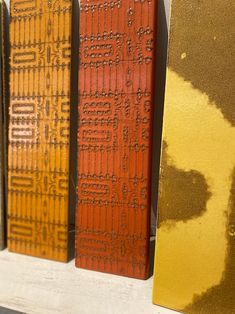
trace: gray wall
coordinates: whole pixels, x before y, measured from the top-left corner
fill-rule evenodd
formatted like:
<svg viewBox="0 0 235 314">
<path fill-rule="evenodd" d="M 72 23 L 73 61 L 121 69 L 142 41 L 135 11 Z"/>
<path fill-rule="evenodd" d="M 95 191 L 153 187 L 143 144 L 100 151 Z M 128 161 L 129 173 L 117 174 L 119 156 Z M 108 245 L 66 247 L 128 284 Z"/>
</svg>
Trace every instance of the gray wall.
<svg viewBox="0 0 235 314">
<path fill-rule="evenodd" d="M 169 26 L 169 20 L 170 10 L 171 0 L 164 0 L 164 5 L 167 19 L 167 23 Z"/>
</svg>

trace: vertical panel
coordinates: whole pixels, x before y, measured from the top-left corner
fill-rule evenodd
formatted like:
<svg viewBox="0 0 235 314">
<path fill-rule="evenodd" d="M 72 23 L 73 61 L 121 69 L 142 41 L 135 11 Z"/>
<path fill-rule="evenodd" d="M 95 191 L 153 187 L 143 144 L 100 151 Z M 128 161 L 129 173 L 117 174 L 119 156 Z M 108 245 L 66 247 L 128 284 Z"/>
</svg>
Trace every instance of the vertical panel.
<svg viewBox="0 0 235 314">
<path fill-rule="evenodd" d="M 66 262 L 68 258 L 69 196 L 69 147 L 70 125 L 70 84 L 71 62 L 71 1 L 12 0 L 11 5 L 10 39 L 11 49 L 10 84 L 9 165 L 8 200 L 9 204 L 8 217 L 8 231 L 9 249 L 12 251 Z"/>
<path fill-rule="evenodd" d="M 235 280 L 235 241 L 235 147 L 234 72 L 235 68 L 233 58 L 235 51 L 234 41 L 235 35 L 234 15 L 235 5 L 233 1 L 205 0 L 200 1 L 172 0 L 171 25 L 164 120 L 158 222 L 155 273 L 153 299 L 154 303 L 188 313 L 234 313 L 235 305 Z"/>
<path fill-rule="evenodd" d="M 5 76 L 4 65 L 5 61 L 4 46 L 4 38 L 3 40 L 4 32 L 4 21 L 5 9 L 4 4 L 1 0 L 0 5 L 0 249 L 3 249 L 5 245 L 5 223 L 4 225 L 5 218 L 5 186 L 4 182 L 5 176 L 5 163 L 4 158 L 5 148 L 4 144 L 5 142 L 5 130 L 4 115 L 6 103 L 6 100 L 4 96 Z"/>
<path fill-rule="evenodd" d="M 82 0 L 81 5 L 80 42 L 80 63 L 79 86 L 80 95 L 79 112 L 80 116 L 78 138 L 78 192 L 76 258 L 76 266 L 85 268 L 139 278 L 146 278 L 148 274 L 149 249 L 150 182 L 151 164 L 151 130 L 153 106 L 153 81 L 155 50 L 155 27 L 156 5 L 155 1 L 136 1 L 132 0 L 104 1 L 90 1 Z"/>
</svg>

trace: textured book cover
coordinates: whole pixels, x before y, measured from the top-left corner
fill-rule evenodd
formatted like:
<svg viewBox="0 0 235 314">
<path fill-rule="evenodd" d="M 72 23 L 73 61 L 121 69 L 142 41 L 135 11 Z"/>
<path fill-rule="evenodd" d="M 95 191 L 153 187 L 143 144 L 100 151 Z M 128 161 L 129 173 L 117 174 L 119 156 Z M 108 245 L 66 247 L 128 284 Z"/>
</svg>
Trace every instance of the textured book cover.
<svg viewBox="0 0 235 314">
<path fill-rule="evenodd" d="M 6 150 L 6 116 L 7 106 L 6 87 L 7 73 L 5 69 L 6 62 L 5 39 L 6 25 L 5 21 L 7 12 L 4 1 L 0 1 L 0 249 L 3 249 L 5 246 L 5 224 L 6 202 L 5 186 L 6 172 L 6 162 L 5 158 Z"/>
<path fill-rule="evenodd" d="M 80 19 L 80 56 L 79 89 L 80 96 L 79 109 L 78 156 L 78 199 L 76 237 L 76 266 L 88 269 L 144 279 L 148 277 L 149 251 L 150 197 L 151 157 L 151 135 L 154 91 L 153 82 L 155 51 L 155 21 L 157 10 L 155 1 L 126 1 L 122 0 L 114 1 L 95 1 L 81 0 L 80 5 L 81 12 Z"/>
<path fill-rule="evenodd" d="M 154 303 L 190 314 L 226 314 L 235 313 L 235 156 L 235 134 L 234 85 L 235 25 L 234 21 L 235 3 L 229 0 L 204 0 L 200 1 L 172 0 L 172 6 L 168 64 L 164 120 L 158 222 L 155 272 L 153 298 Z"/>
<path fill-rule="evenodd" d="M 9 141 L 8 224 L 8 243 L 10 251 L 61 261 L 67 261 L 69 256 L 69 235 L 71 228 L 69 221 L 69 169 L 70 107 L 71 95 L 70 91 L 71 79 L 71 50 L 72 2 L 64 0 L 54 1 L 26 0 L 11 0 L 10 33 L 10 114 Z"/>
</svg>

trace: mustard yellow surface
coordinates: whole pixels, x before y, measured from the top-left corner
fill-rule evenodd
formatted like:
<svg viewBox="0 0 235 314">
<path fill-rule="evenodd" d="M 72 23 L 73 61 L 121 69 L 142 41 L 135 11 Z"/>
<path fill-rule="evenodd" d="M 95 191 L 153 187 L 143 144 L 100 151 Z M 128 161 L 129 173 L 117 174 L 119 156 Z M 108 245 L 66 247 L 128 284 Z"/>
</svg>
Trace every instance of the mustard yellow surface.
<svg viewBox="0 0 235 314">
<path fill-rule="evenodd" d="M 222 7 L 219 1 L 203 1 L 191 4 L 186 1 L 173 0 L 171 20 L 171 25 L 163 129 L 159 204 L 153 299 L 154 303 L 187 313 L 230 314 L 235 312 L 235 169 L 235 132 L 234 95 L 231 81 L 235 83 L 230 67 L 234 69 L 231 57 L 233 51 L 230 36 L 227 32 L 228 26 L 234 36 L 235 26 L 231 19 L 230 10 L 234 10 L 234 4 L 226 0 Z"/>
</svg>

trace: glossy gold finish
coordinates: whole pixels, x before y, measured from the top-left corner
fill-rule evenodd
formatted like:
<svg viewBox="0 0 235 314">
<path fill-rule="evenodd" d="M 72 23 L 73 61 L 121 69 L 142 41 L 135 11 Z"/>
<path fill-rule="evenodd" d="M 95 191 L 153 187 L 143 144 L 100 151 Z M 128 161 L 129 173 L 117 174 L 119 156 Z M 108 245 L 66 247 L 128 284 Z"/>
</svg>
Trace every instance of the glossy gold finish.
<svg viewBox="0 0 235 314">
<path fill-rule="evenodd" d="M 11 49 L 10 80 L 10 116 L 9 139 L 9 186 L 8 200 L 9 204 L 8 217 L 8 238 L 10 251 L 27 254 L 62 261 L 68 261 L 69 205 L 69 147 L 70 125 L 70 84 L 71 62 L 71 1 L 12 0 L 11 7 L 10 39 Z"/>
<path fill-rule="evenodd" d="M 227 314 L 235 313 L 235 241 L 235 152 L 234 77 L 234 65 L 232 57 L 235 52 L 233 41 L 235 34 L 234 16 L 235 5 L 232 1 L 207 0 L 190 2 L 173 0 L 171 18 L 171 27 L 165 105 L 163 135 L 157 239 L 153 299 L 154 303 L 190 314 Z"/>
</svg>

